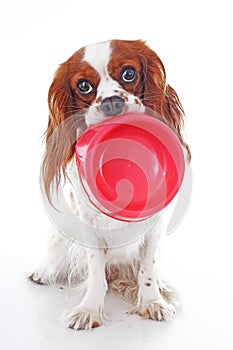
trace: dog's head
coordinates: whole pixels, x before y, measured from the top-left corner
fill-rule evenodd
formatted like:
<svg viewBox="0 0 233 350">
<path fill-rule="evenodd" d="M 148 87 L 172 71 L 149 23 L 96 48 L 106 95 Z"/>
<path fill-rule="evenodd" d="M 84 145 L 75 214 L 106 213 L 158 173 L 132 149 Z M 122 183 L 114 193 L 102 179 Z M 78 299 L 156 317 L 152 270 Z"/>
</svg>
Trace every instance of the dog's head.
<svg viewBox="0 0 233 350">
<path fill-rule="evenodd" d="M 181 135 L 184 113 L 178 97 L 174 89 L 166 83 L 166 74 L 163 64 L 158 56 L 142 41 L 129 41 L 114 40 L 87 46 L 79 50 L 64 63 L 58 69 L 49 91 L 48 99 L 50 112 L 48 126 L 46 134 L 47 147 L 42 169 L 46 192 L 49 197 L 51 183 L 55 180 L 56 184 L 59 185 L 61 169 L 65 176 L 65 169 L 67 164 L 73 156 L 77 129 L 80 133 L 88 126 L 99 123 L 110 117 L 114 117 L 129 112 L 137 112 L 142 113 L 149 109 L 170 123 L 171 127 L 176 131 L 183 145 L 189 150 Z"/>
</svg>

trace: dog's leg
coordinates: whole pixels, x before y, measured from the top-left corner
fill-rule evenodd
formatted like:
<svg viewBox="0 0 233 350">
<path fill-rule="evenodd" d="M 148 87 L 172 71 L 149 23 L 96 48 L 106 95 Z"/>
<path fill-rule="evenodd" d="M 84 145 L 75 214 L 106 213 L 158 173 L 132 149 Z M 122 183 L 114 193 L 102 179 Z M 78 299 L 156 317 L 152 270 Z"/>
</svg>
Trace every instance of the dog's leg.
<svg viewBox="0 0 233 350">
<path fill-rule="evenodd" d="M 137 313 L 144 318 L 149 318 L 160 321 L 163 320 L 170 320 L 175 314 L 175 310 L 174 306 L 166 301 L 163 297 L 161 293 L 161 287 L 158 282 L 158 276 L 159 274 L 157 262 L 158 246 L 158 242 L 162 233 L 162 228 L 164 231 L 163 222 L 161 224 L 157 224 L 148 234 L 143 257 L 141 261 L 140 267 L 138 275 L 138 287 L 139 285 L 137 303 L 135 307 L 130 313 Z"/>
<path fill-rule="evenodd" d="M 85 295 L 79 305 L 73 308 L 72 310 L 62 317 L 62 321 L 69 327 L 77 330 L 82 329 L 89 329 L 94 328 L 99 326 L 103 323 L 104 319 L 104 314 L 103 310 L 104 306 L 104 299 L 106 294 L 107 288 L 107 283 L 105 275 L 105 253 L 103 249 L 91 248 L 86 248 L 87 255 L 88 273 L 87 290 Z"/>
</svg>

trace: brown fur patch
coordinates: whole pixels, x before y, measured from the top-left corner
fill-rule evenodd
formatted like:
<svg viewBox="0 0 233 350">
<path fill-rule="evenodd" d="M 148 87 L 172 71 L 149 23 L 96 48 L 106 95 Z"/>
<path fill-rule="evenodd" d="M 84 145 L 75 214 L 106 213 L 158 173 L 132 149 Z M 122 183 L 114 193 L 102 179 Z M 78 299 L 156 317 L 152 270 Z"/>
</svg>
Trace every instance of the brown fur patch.
<svg viewBox="0 0 233 350">
<path fill-rule="evenodd" d="M 101 103 L 102 102 L 102 98 L 103 97 L 99 96 L 96 101 L 96 103 Z"/>
<path fill-rule="evenodd" d="M 100 323 L 98 321 L 94 321 L 92 324 L 92 328 L 96 328 L 100 326 Z"/>
</svg>

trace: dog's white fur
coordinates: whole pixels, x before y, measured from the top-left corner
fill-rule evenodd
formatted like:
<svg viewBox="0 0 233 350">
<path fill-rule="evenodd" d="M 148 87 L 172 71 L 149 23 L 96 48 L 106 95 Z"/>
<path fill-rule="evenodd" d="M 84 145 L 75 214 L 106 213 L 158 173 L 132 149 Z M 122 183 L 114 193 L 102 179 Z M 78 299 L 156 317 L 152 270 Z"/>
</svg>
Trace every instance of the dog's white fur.
<svg viewBox="0 0 233 350">
<path fill-rule="evenodd" d="M 105 321 L 104 308 L 104 298 L 109 287 L 115 290 L 135 305 L 130 312 L 139 314 L 146 318 L 150 318 L 158 320 L 170 320 L 175 314 L 175 301 L 171 289 L 166 285 L 161 277 L 157 260 L 159 240 L 166 231 L 173 210 L 175 199 L 160 214 L 155 226 L 140 239 L 125 246 L 111 248 L 112 242 L 106 237 L 96 236 L 96 246 L 105 247 L 100 249 L 81 246 L 57 232 L 52 238 L 47 262 L 43 268 L 36 271 L 31 277 L 33 281 L 43 284 L 53 284 L 67 286 L 71 288 L 83 283 L 86 288 L 86 292 L 80 304 L 76 306 L 62 318 L 68 326 L 77 329 L 85 329 L 98 326 Z M 111 52 L 110 44 L 107 42 L 96 45 L 92 45 L 85 48 L 84 60 L 88 62 L 99 74 L 101 78 L 96 97 L 96 101 L 99 97 L 103 99 L 113 95 L 122 94 L 127 97 L 126 111 L 144 112 L 145 108 L 137 97 L 127 92 L 114 80 L 108 74 L 107 66 Z M 114 225 L 127 225 L 132 235 L 132 242 L 134 223 L 124 223 L 110 218 L 99 212 L 93 207 L 85 202 L 79 192 L 80 187 L 76 164 L 74 160 L 70 163 L 67 177 L 71 180 L 66 182 L 66 186 L 70 186 L 71 200 L 71 206 L 73 210 L 80 219 L 93 227 L 109 227 L 109 234 Z M 87 126 L 103 121 L 106 117 L 98 108 L 99 104 L 95 101 L 88 109 L 85 117 Z"/>
</svg>

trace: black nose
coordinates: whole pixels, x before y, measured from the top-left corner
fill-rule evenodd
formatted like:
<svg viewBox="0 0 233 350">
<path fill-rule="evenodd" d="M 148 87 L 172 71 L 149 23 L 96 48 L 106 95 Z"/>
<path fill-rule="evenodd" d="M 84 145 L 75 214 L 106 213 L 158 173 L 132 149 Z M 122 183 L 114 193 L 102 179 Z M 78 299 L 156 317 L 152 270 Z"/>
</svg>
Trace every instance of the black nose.
<svg viewBox="0 0 233 350">
<path fill-rule="evenodd" d="M 124 107 L 125 103 L 124 99 L 118 96 L 113 96 L 111 97 L 105 98 L 101 103 L 101 109 L 106 115 L 107 116 L 114 116 L 119 115 L 122 111 Z"/>
</svg>

